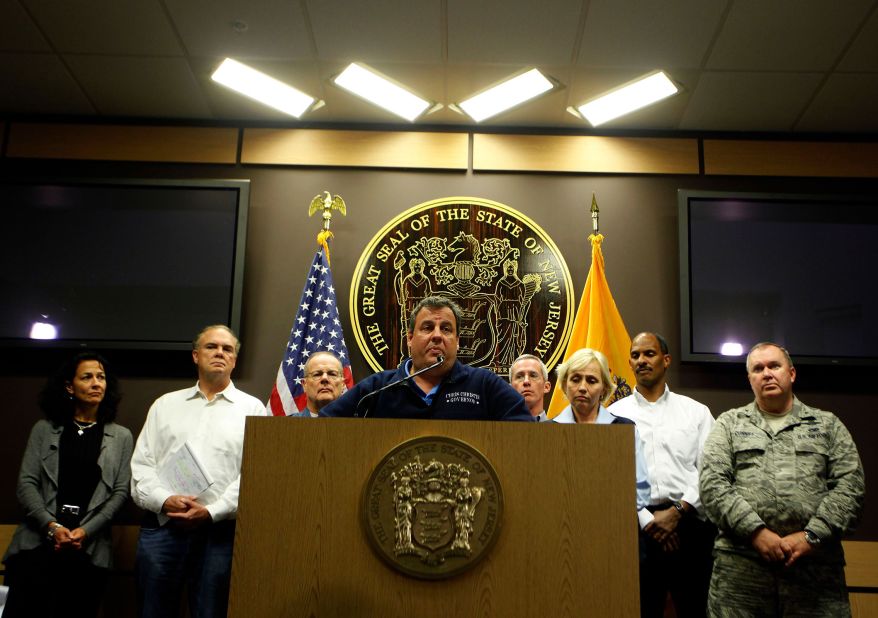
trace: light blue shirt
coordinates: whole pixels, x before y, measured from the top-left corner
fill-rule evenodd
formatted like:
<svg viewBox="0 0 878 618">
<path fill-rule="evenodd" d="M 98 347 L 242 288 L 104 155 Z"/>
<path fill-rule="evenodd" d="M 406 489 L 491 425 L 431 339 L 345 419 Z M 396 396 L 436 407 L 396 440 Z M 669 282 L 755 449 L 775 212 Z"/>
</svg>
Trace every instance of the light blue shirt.
<svg viewBox="0 0 878 618">
<path fill-rule="evenodd" d="M 433 398 L 437 392 L 441 383 L 432 388 L 430 391 L 425 394 L 417 385 L 413 383 L 417 391 L 421 397 L 427 405 L 431 405 Z M 405 370 L 407 375 L 411 375 L 412 360 L 410 359 L 405 362 Z"/>
</svg>

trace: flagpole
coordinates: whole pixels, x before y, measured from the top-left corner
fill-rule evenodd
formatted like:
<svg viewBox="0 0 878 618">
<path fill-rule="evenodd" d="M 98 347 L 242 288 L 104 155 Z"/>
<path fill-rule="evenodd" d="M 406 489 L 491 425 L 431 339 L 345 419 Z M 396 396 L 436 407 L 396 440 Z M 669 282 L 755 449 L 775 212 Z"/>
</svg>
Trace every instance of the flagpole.
<svg viewBox="0 0 878 618">
<path fill-rule="evenodd" d="M 563 358 L 564 362 L 577 350 L 585 347 L 599 350 L 607 356 L 612 377 L 617 386 L 618 396 L 630 394 L 634 377 L 627 360 L 630 346 L 630 338 L 611 294 L 605 272 L 601 245 L 604 238 L 599 231 L 599 209 L 593 193 L 590 211 L 593 229 L 588 238 L 591 248 L 591 263 L 580 302 L 571 331 L 571 335 Z M 560 387 L 556 383 L 548 411 L 548 418 L 554 418 L 568 403 Z"/>
<path fill-rule="evenodd" d="M 309 268 L 284 353 L 267 406 L 273 416 L 286 416 L 303 413 L 306 409 L 307 397 L 303 388 L 305 366 L 310 355 L 323 351 L 330 352 L 338 358 L 342 366 L 346 388 L 351 388 L 354 384 L 349 357 L 338 309 L 338 305 L 329 262 L 329 250 L 328 241 L 333 235 L 329 229 L 334 209 L 346 216 L 346 204 L 339 195 L 332 196 L 327 190 L 313 198 L 308 210 L 310 216 L 322 211 L 323 225 L 317 236 L 318 249 Z"/>
</svg>

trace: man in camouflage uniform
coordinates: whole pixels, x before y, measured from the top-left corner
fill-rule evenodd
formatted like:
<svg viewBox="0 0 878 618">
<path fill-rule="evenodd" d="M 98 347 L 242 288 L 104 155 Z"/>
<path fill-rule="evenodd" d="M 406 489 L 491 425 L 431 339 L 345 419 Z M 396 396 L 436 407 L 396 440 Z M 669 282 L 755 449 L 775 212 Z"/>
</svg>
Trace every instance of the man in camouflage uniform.
<svg viewBox="0 0 878 618">
<path fill-rule="evenodd" d="M 803 404 L 791 393 L 796 374 L 787 350 L 771 342 L 754 345 L 747 357 L 747 373 L 756 400 L 749 405 L 727 411 L 719 417 L 705 445 L 700 480 L 701 499 L 709 517 L 720 529 L 714 548 L 714 568 L 709 591 L 708 612 L 711 616 L 850 616 L 850 611 L 844 577 L 844 557 L 840 538 L 854 527 L 862 511 L 865 491 L 863 470 L 854 441 L 840 420 L 832 414 Z"/>
</svg>

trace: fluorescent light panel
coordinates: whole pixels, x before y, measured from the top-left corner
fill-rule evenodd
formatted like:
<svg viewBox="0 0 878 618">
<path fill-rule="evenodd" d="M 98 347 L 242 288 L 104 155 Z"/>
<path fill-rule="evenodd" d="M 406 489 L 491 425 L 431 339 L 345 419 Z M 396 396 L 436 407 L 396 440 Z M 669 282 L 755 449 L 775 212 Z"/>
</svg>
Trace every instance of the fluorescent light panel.
<svg viewBox="0 0 878 618">
<path fill-rule="evenodd" d="M 413 121 L 432 105 L 428 102 L 377 73 L 358 63 L 353 63 L 332 80 L 335 84 L 368 101 L 409 121 Z"/>
<path fill-rule="evenodd" d="M 678 89 L 663 71 L 659 71 L 646 76 L 584 104 L 578 107 L 579 111 L 593 126 L 597 126 L 678 93 Z"/>
<path fill-rule="evenodd" d="M 477 122 L 484 120 L 523 103 L 544 93 L 554 88 L 554 84 L 535 68 L 493 87 L 459 104 L 459 107 Z"/>
<path fill-rule="evenodd" d="M 298 118 L 311 106 L 315 99 L 288 85 L 265 74 L 227 57 L 211 77 L 213 80 L 230 88 L 246 96 L 278 110 Z"/>
</svg>

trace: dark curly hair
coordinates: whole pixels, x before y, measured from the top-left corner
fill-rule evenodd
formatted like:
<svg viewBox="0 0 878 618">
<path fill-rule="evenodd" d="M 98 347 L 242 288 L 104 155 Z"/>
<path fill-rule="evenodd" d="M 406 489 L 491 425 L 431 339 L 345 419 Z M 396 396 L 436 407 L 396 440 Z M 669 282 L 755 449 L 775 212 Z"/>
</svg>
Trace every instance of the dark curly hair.
<svg viewBox="0 0 878 618">
<path fill-rule="evenodd" d="M 80 363 L 86 361 L 97 361 L 103 367 L 106 377 L 106 385 L 104 397 L 98 408 L 97 420 L 102 423 L 112 422 L 115 418 L 121 397 L 119 390 L 118 380 L 104 357 L 97 352 L 89 351 L 83 351 L 76 354 L 62 365 L 47 381 L 39 396 L 39 405 L 47 418 L 57 425 L 64 425 L 74 417 L 74 401 L 66 390 L 67 386 L 74 378 Z"/>
</svg>

